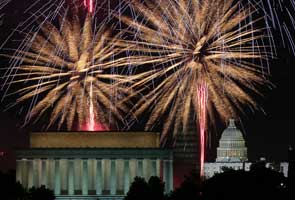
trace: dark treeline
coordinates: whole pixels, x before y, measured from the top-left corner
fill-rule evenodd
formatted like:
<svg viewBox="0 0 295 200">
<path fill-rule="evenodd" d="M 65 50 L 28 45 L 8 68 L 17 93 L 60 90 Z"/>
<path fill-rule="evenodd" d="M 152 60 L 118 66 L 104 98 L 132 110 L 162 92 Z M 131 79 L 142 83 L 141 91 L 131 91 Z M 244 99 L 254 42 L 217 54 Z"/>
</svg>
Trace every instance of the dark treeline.
<svg viewBox="0 0 295 200">
<path fill-rule="evenodd" d="M 145 200 L 149 199 L 156 200 L 242 200 L 259 199 L 263 200 L 270 199 L 282 200 L 295 199 L 294 177 L 290 178 L 286 178 L 283 174 L 268 168 L 260 164 L 253 164 L 250 171 L 228 169 L 224 169 L 224 173 L 217 174 L 205 181 L 201 181 L 198 175 L 193 173 L 185 179 L 181 186 L 168 194 L 164 196 L 164 183 L 161 182 L 159 178 L 153 177 L 147 182 L 141 178 L 135 178 L 125 199 L 126 200 Z M 157 184 L 151 184 L 151 182 L 156 182 Z"/>
<path fill-rule="evenodd" d="M 48 189 L 44 186 L 42 186 L 38 188 L 33 187 L 28 189 L 25 189 L 20 183 L 15 181 L 15 171 L 10 171 L 6 173 L 4 173 L 0 172 L 0 199 L 7 200 L 54 200 L 55 198 L 54 193 L 53 191 Z"/>
<path fill-rule="evenodd" d="M 249 171 L 228 169 L 224 168 L 222 173 L 216 174 L 211 178 L 202 182 L 198 175 L 193 173 L 185 179 L 181 186 L 168 194 L 164 194 L 165 183 L 163 183 L 159 177 L 152 177 L 148 180 L 137 176 L 132 183 L 129 190 L 124 199 L 125 200 L 224 200 L 242 200 L 259 199 L 264 200 L 271 199 L 282 200 L 295 199 L 295 177 L 291 175 L 288 179 L 281 173 L 265 167 L 264 165 L 254 164 Z M 1 199 L 10 200 L 55 200 L 54 192 L 42 186 L 37 188 L 24 189 L 21 184 L 15 182 L 15 171 L 11 171 L 7 173 L 0 173 L 0 187 Z"/>
</svg>

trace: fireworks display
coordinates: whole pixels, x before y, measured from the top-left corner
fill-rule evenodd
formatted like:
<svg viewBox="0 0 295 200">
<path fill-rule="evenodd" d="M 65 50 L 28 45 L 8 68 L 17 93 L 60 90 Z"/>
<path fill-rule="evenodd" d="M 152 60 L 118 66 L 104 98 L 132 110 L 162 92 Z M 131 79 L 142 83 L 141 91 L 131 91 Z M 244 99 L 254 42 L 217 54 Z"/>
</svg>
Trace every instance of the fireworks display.
<svg viewBox="0 0 295 200">
<path fill-rule="evenodd" d="M 13 32 L 25 33 L 25 39 L 13 54 L 4 54 L 11 59 L 10 66 L 3 78 L 4 97 L 12 95 L 20 95 L 13 105 L 29 102 L 29 110 L 25 122 L 36 121 L 51 112 L 48 127 L 58 124 L 59 129 L 65 123 L 68 130 L 72 130 L 77 123 L 80 130 L 110 130 L 117 120 L 122 121 L 132 113 L 135 119 L 149 117 L 144 130 L 152 130 L 158 123 L 162 123 L 162 142 L 171 135 L 174 139 L 179 132 L 187 133 L 192 115 L 199 132 L 201 175 L 205 158 L 207 126 L 214 125 L 216 119 L 226 122 L 230 118 L 236 118 L 244 111 L 246 106 L 253 110 L 259 108 L 252 96 L 261 95 L 262 86 L 269 85 L 268 76 L 270 72 L 268 59 L 276 56 L 276 46 L 281 45 L 289 48 L 294 54 L 295 48 L 293 39 L 295 2 L 284 0 L 125 0 L 125 5 L 119 0 L 114 10 L 110 9 L 111 0 L 49 0 L 43 4 L 38 0 L 25 8 L 25 13 L 32 12 L 32 16 L 24 20 Z M 1 0 L 0 11 L 11 4 L 12 0 Z M 105 20 L 98 20 L 102 15 L 98 8 L 108 12 Z M 280 34 L 280 44 L 272 39 L 275 34 Z M 126 100 L 135 99 L 133 106 L 128 106 Z M 9 93 L 9 87 L 18 85 L 17 89 Z M 1 47 L 11 39 L 11 35 L 4 42 Z M 31 28 L 37 21 L 39 26 Z M 108 19 L 114 14 L 116 19 Z M 131 127 L 132 121 L 126 126 Z"/>
<path fill-rule="evenodd" d="M 249 20 L 253 11 L 250 6 L 242 6 L 231 1 L 218 0 L 214 1 L 190 1 L 182 0 L 180 1 L 157 1 L 154 5 L 150 2 L 144 3 L 137 1 L 132 1 L 131 5 L 138 14 L 137 20 L 127 17 L 120 17 L 129 26 L 129 30 L 133 32 L 137 46 L 134 50 L 145 54 L 148 58 L 136 64 L 147 66 L 146 70 L 154 71 L 153 75 L 136 82 L 134 87 L 147 87 L 148 83 L 156 85 L 148 94 L 135 105 L 135 115 L 138 116 L 147 110 L 151 111 L 150 117 L 146 125 L 146 130 L 150 130 L 161 118 L 166 117 L 161 138 L 165 138 L 169 130 L 173 130 L 175 136 L 182 127 L 185 133 L 192 113 L 198 116 L 198 125 L 200 129 L 201 151 L 201 163 L 205 162 L 204 157 L 206 121 L 207 114 L 212 123 L 216 112 L 224 122 L 230 118 L 237 117 L 237 110 L 243 111 L 242 105 L 247 105 L 256 108 L 256 102 L 250 97 L 250 92 L 260 94 L 256 87 L 268 83 L 263 76 L 264 68 L 249 61 L 257 59 L 262 62 L 268 57 L 267 48 L 261 41 L 263 37 L 261 29 L 255 28 L 257 20 Z M 135 41 L 129 41 L 131 45 Z M 134 55 L 134 59 L 138 60 Z"/>
<path fill-rule="evenodd" d="M 126 89 L 123 85 L 130 80 L 121 75 L 113 73 L 113 66 L 120 66 L 120 61 L 112 59 L 114 56 L 121 53 L 125 49 L 113 48 L 116 43 L 116 37 L 111 38 L 111 32 L 102 26 L 97 28 L 97 30 L 93 31 L 92 19 L 89 14 L 84 21 L 80 21 L 79 16 L 75 15 L 72 17 L 64 17 L 59 20 L 59 28 L 50 23 L 46 23 L 41 26 L 41 31 L 30 36 L 27 39 L 26 45 L 28 45 L 29 51 L 17 50 L 15 56 L 8 56 L 22 64 L 12 67 L 9 71 L 8 79 L 14 79 L 8 83 L 9 85 L 18 83 L 28 85 L 14 92 L 21 95 L 16 102 L 17 104 L 32 98 L 32 105 L 27 117 L 30 118 L 39 118 L 48 110 L 53 108 L 48 127 L 52 126 L 59 118 L 59 128 L 66 120 L 68 130 L 71 130 L 76 116 L 80 126 L 88 122 L 88 130 L 94 130 L 97 122 L 99 127 L 113 123 L 109 119 L 113 115 L 118 119 L 122 119 L 121 112 L 128 112 L 127 107 L 120 100 L 126 93 Z"/>
<path fill-rule="evenodd" d="M 149 4 L 145 5 L 136 1 L 132 1 L 132 6 L 145 17 L 148 23 L 138 22 L 128 17 L 122 17 L 123 21 L 130 26 L 137 38 L 135 50 L 149 54 L 145 60 L 136 64 L 154 64 L 154 67 L 146 69 L 155 71 L 155 73 L 136 83 L 135 86 L 144 86 L 150 81 L 162 77 L 163 79 L 146 97 L 137 103 L 136 115 L 152 105 L 153 109 L 147 128 L 148 130 L 166 111 L 170 113 L 163 132 L 165 136 L 170 126 L 175 123 L 174 131 L 178 131 L 179 126 L 186 127 L 191 111 L 198 113 L 198 100 L 197 96 L 198 86 L 202 81 L 206 82 L 209 96 L 207 108 L 212 119 L 216 110 L 224 121 L 235 116 L 236 112 L 234 108 L 240 108 L 241 103 L 256 107 L 255 102 L 243 88 L 258 93 L 254 85 L 261 85 L 267 82 L 262 75 L 264 67 L 248 62 L 253 59 L 263 60 L 267 58 L 266 46 L 260 44 L 262 30 L 254 28 L 254 21 L 246 21 L 252 12 L 249 6 L 240 9 L 238 4 L 233 5 L 233 1 L 196 1 L 183 1 L 159 1 L 154 7 Z M 135 41 L 129 41 L 132 45 Z"/>
</svg>

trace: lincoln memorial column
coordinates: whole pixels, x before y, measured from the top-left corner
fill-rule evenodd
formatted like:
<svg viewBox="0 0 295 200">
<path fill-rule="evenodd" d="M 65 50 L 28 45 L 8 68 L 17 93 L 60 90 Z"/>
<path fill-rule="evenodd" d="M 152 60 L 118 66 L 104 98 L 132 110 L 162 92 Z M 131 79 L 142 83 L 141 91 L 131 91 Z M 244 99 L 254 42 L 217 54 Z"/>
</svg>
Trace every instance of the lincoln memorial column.
<svg viewBox="0 0 295 200">
<path fill-rule="evenodd" d="M 27 159 L 23 159 L 22 162 L 22 186 L 23 184 L 24 188 L 28 188 L 28 166 L 29 168 L 28 164 L 28 160 Z"/>
<path fill-rule="evenodd" d="M 28 188 L 30 188 L 34 186 L 34 173 L 33 164 L 33 160 L 31 159 L 28 160 L 28 165 L 29 169 L 27 170 L 29 170 L 28 175 Z"/>
<path fill-rule="evenodd" d="M 16 181 L 22 183 L 22 161 L 20 160 L 16 160 Z"/>
<path fill-rule="evenodd" d="M 60 161 L 61 160 L 57 159 L 55 161 L 55 187 L 54 191 L 55 195 L 60 195 L 61 193 L 61 182 L 60 167 Z"/>
<path fill-rule="evenodd" d="M 151 176 L 157 176 L 157 160 L 151 160 Z"/>
<path fill-rule="evenodd" d="M 125 195 L 128 191 L 130 186 L 130 169 L 129 160 L 124 160 L 124 193 Z"/>
<path fill-rule="evenodd" d="M 73 159 L 69 159 L 68 162 L 68 194 L 70 195 L 74 195 L 74 161 Z"/>
<path fill-rule="evenodd" d="M 157 175 L 156 176 L 160 177 L 161 175 L 161 161 L 162 160 L 158 159 L 157 158 L 156 163 Z"/>
<path fill-rule="evenodd" d="M 47 187 L 47 182 L 46 167 L 46 159 L 42 159 L 41 162 L 41 178 L 42 176 L 41 181 L 41 185 L 43 185 Z"/>
<path fill-rule="evenodd" d="M 165 184 L 165 192 L 168 193 L 172 190 L 173 190 L 173 173 L 172 160 L 164 160 L 163 163 L 163 177 Z"/>
<path fill-rule="evenodd" d="M 142 177 L 143 177 L 143 159 L 138 159 L 137 162 L 137 176 Z"/>
<path fill-rule="evenodd" d="M 33 159 L 33 185 L 36 187 L 40 186 L 39 185 L 39 180 L 38 165 L 38 161 L 37 159 Z"/>
<path fill-rule="evenodd" d="M 96 162 L 96 182 L 95 180 L 96 184 L 96 195 L 101 195 L 102 193 L 103 180 L 102 173 L 102 163 L 101 159 L 97 159 Z"/>
<path fill-rule="evenodd" d="M 111 177 L 110 184 L 110 194 L 112 195 L 116 195 L 117 186 L 116 179 L 116 161 L 117 160 L 113 159 L 111 161 L 111 174 L 110 179 Z"/>
<path fill-rule="evenodd" d="M 151 175 L 151 172 L 150 159 L 143 159 L 143 177 L 144 177 L 146 181 L 148 181 Z"/>
<path fill-rule="evenodd" d="M 88 161 L 89 160 L 85 159 L 83 161 L 83 166 L 82 181 L 82 195 L 88 195 Z"/>
</svg>

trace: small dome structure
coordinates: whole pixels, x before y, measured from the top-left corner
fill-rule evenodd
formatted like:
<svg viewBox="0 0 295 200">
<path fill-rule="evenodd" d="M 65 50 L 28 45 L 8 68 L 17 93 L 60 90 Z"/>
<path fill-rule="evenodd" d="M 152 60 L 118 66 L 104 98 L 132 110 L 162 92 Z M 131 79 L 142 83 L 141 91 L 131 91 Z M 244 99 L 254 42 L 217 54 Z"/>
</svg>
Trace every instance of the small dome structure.
<svg viewBox="0 0 295 200">
<path fill-rule="evenodd" d="M 228 127 L 223 131 L 222 136 L 219 142 L 219 146 L 217 149 L 217 157 L 216 162 L 243 162 L 247 160 L 247 148 L 245 145 L 245 140 L 244 140 L 242 132 L 236 127 L 234 119 L 230 119 Z"/>
</svg>

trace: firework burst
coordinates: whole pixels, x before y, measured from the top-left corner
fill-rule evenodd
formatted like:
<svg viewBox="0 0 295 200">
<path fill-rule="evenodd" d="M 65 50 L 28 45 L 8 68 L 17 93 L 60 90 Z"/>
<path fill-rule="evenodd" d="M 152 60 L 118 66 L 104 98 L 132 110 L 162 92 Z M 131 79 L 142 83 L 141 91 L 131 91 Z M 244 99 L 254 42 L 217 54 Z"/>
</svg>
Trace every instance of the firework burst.
<svg viewBox="0 0 295 200">
<path fill-rule="evenodd" d="M 201 158 L 204 163 L 204 148 L 205 138 L 204 134 L 209 120 L 213 125 L 216 112 L 223 121 L 236 116 L 239 111 L 243 111 L 243 105 L 247 105 L 254 109 L 258 107 L 249 94 L 254 93 L 261 95 L 257 87 L 269 82 L 263 77 L 264 69 L 259 65 L 253 64 L 254 59 L 263 62 L 268 57 L 267 46 L 262 44 L 263 30 L 255 28 L 258 19 L 254 20 L 253 9 L 249 6 L 238 4 L 231 0 L 226 1 L 222 0 L 194 0 L 146 1 L 142 2 L 133 0 L 130 4 L 135 13 L 133 18 L 121 16 L 121 20 L 130 27 L 126 32 L 131 33 L 137 41 L 126 41 L 128 45 L 137 44 L 136 48 L 130 49 L 138 53 L 130 57 L 131 64 L 142 65 L 144 70 L 152 72 L 151 76 L 143 76 L 141 81 L 134 84 L 135 88 L 152 87 L 151 91 L 135 105 L 135 116 L 139 116 L 148 109 L 151 113 L 146 126 L 147 130 L 151 129 L 163 116 L 167 116 L 164 122 L 162 139 L 166 138 L 168 131 L 172 129 L 175 137 L 181 128 L 186 132 L 190 115 L 194 114 L 198 117 L 197 124 L 201 131 L 202 153 Z M 146 55 L 145 59 L 138 59 L 139 55 L 144 58 L 142 54 Z"/>
<path fill-rule="evenodd" d="M 77 14 L 73 14 L 73 16 L 60 18 L 58 26 L 48 23 L 44 23 L 38 33 L 28 35 L 25 43 L 28 51 L 17 49 L 14 56 L 7 56 L 13 59 L 14 66 L 9 69 L 6 78 L 6 85 L 17 84 L 23 84 L 20 89 L 11 94 L 19 94 L 20 96 L 16 101 L 17 104 L 31 99 L 31 106 L 26 118 L 38 120 L 46 111 L 53 109 L 48 127 L 52 126 L 59 118 L 58 126 L 60 127 L 66 121 L 68 131 L 73 128 L 73 122 L 77 119 L 80 127 L 86 123 L 90 123 L 89 130 L 95 127 L 94 122 L 104 125 L 110 126 L 115 123 L 114 118 L 119 120 L 123 119 L 121 113 L 129 111 L 122 99 L 128 93 L 124 85 L 132 79 L 115 73 L 114 66 L 119 67 L 124 59 L 113 59 L 119 54 L 126 50 L 122 48 L 113 48 L 118 45 L 117 36 L 112 36 L 111 31 L 104 28 L 104 26 L 96 26 L 95 31 L 91 16 L 88 14 L 84 20 L 80 19 Z"/>
</svg>

